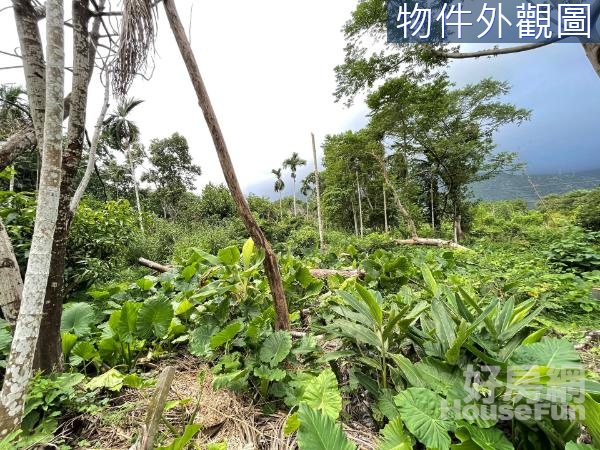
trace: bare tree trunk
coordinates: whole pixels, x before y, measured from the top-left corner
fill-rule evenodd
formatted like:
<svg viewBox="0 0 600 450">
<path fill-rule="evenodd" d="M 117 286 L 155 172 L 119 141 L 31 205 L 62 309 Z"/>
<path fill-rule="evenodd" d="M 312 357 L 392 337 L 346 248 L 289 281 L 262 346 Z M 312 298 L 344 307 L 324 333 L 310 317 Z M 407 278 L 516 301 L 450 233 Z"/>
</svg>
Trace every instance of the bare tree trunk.
<svg viewBox="0 0 600 450">
<path fill-rule="evenodd" d="M 236 205 L 237 210 L 254 242 L 265 251 L 264 267 L 270 287 L 276 313 L 275 328 L 279 330 L 289 330 L 290 326 L 288 307 L 278 266 L 276 256 L 263 232 L 252 215 L 239 183 L 228 151 L 227 146 L 191 48 L 182 25 L 173 0 L 164 0 L 163 4 L 174 36 L 179 48 L 198 98 L 199 103 L 210 131 L 217 152 L 224 176 Z"/>
<path fill-rule="evenodd" d="M 1 219 L 0 220 L 0 305 L 4 318 L 13 326 L 15 325 L 17 318 L 22 296 L 23 284 L 21 274 L 19 268 L 10 239 Z"/>
<path fill-rule="evenodd" d="M 358 223 L 357 219 L 356 210 L 353 202 L 351 203 L 352 207 L 352 210 L 354 222 L 355 235 L 358 237 L 359 233 L 358 228 Z"/>
<path fill-rule="evenodd" d="M 45 102 L 45 83 L 46 71 L 43 47 L 38 25 L 38 14 L 29 0 L 13 0 L 13 9 L 23 62 L 24 73 L 25 77 L 29 107 L 37 140 L 38 145 L 42 142 L 44 130 Z"/>
<path fill-rule="evenodd" d="M 388 224 L 387 205 L 387 199 L 386 194 L 385 183 L 384 182 L 383 189 L 383 196 L 384 216 L 384 229 L 387 234 L 388 231 Z"/>
<path fill-rule="evenodd" d="M 14 192 L 15 177 L 15 173 L 14 166 L 11 166 L 11 175 L 9 183 L 9 190 L 10 192 Z"/>
<path fill-rule="evenodd" d="M 591 63 L 593 68 L 596 72 L 599 77 L 600 75 L 600 43 L 585 43 L 582 44 L 587 57 Z"/>
<path fill-rule="evenodd" d="M 23 298 L 15 330 L 0 399 L 0 435 L 4 435 L 18 427 L 21 423 L 26 390 L 32 374 L 33 362 L 43 312 L 45 291 L 50 269 L 54 233 L 57 220 L 61 181 L 63 100 L 64 92 L 64 14 L 62 0 L 47 0 L 46 5 L 46 34 L 47 40 L 46 93 L 42 168 L 35 223 L 23 292 Z"/>
<path fill-rule="evenodd" d="M 435 232 L 435 212 L 434 195 L 433 176 L 433 172 L 431 172 L 430 181 L 430 201 L 431 217 L 432 231 Z"/>
<path fill-rule="evenodd" d="M 86 190 L 95 167 L 97 149 L 102 128 L 105 116 L 109 107 L 110 87 L 110 74 L 107 73 L 104 97 L 104 101 L 96 123 L 89 151 L 87 167 L 82 179 L 76 191 L 71 200 L 70 207 L 71 214 L 75 214 L 78 206 Z"/>
<path fill-rule="evenodd" d="M 86 119 L 88 89 L 93 67 L 94 46 L 90 47 L 88 28 L 89 15 L 88 0 L 80 0 L 72 2 L 73 48 L 73 66 L 72 91 L 70 95 L 68 129 L 62 159 L 59 211 L 54 234 L 50 272 L 45 294 L 43 318 L 39 335 L 43 338 L 38 340 L 34 368 L 47 372 L 60 368 L 62 360 L 60 325 L 64 295 L 64 275 L 68 238 L 72 217 L 70 205 L 75 188 L 74 184 L 82 154 Z M 92 42 L 99 26 L 95 20 L 92 31 Z M 60 102 L 64 107 L 64 99 Z"/>
<path fill-rule="evenodd" d="M 374 152 L 372 154 L 379 162 L 381 166 L 385 184 L 389 187 L 392 192 L 395 203 L 397 208 L 407 224 L 412 238 L 417 238 L 418 236 L 416 226 L 411 216 L 408 211 L 404 206 L 397 192 L 395 187 L 389 178 L 385 164 L 382 158 Z"/>
<path fill-rule="evenodd" d="M 294 217 L 298 216 L 297 215 L 296 196 L 296 179 L 294 175 L 292 179 L 293 181 L 293 209 Z"/>
<path fill-rule="evenodd" d="M 319 174 L 317 157 L 315 139 L 314 133 L 311 133 L 313 154 L 314 169 L 316 190 L 317 211 L 317 215 L 319 234 L 320 248 L 322 251 L 325 247 L 324 234 L 323 226 L 321 209 L 320 186 Z"/>
<path fill-rule="evenodd" d="M 133 181 L 135 194 L 136 204 L 138 214 L 138 218 L 141 232 L 144 233 L 143 220 L 142 212 L 139 193 L 138 185 L 135 173 L 135 167 L 131 155 L 131 145 L 129 145 L 126 152 L 127 157 L 131 175 Z"/>
<path fill-rule="evenodd" d="M 358 197 L 359 217 L 360 229 L 360 238 L 364 237 L 363 217 L 362 212 L 362 204 L 360 186 L 358 175 L 358 171 L 356 171 L 357 195 Z"/>
<path fill-rule="evenodd" d="M 281 222 L 283 217 L 282 200 L 282 193 L 283 192 L 279 191 L 279 197 L 280 215 L 280 220 Z"/>
</svg>

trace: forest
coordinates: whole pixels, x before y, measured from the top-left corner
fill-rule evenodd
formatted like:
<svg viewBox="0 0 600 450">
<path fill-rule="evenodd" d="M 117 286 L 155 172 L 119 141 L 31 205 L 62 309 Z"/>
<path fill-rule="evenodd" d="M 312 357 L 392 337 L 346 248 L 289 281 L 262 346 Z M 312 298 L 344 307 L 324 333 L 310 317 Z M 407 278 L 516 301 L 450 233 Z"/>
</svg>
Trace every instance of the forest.
<svg viewBox="0 0 600 450">
<path fill-rule="evenodd" d="M 0 13 L 12 15 L 21 48 L 14 50 L 23 82 L 0 83 L 0 449 L 402 450 L 407 449 L 505 450 L 600 449 L 600 187 L 542 196 L 516 152 L 506 151 L 496 140 L 501 131 L 527 123 L 536 111 L 507 100 L 513 86 L 491 77 L 462 84 L 447 70 L 452 60 L 535 50 L 505 47 L 466 53 L 446 44 L 385 44 L 385 4 L 375 0 L 359 0 L 343 28 L 345 59 L 329 75 L 337 84 L 331 103 L 365 102 L 365 126 L 328 133 L 319 146 L 313 133 L 306 148 L 282 149 L 278 167 L 264 167 L 273 191 L 263 196 L 245 193 L 219 120 L 190 41 L 191 29 L 182 21 L 173 0 L 74 0 L 71 8 L 61 0 L 13 0 Z M 183 132 L 145 136 L 135 115 L 146 107 L 146 100 L 132 95 L 132 85 L 152 77 L 148 66 L 158 33 L 171 34 L 188 72 L 181 77 L 198 103 L 197 121 L 208 130 L 225 183 L 197 183 L 209 175 Z M 534 206 L 522 199 L 484 201 L 473 195 L 473 185 L 506 174 L 524 174 L 536 199 Z M 600 43 L 574 48 L 600 77 Z M 87 106 L 92 92 L 104 98 L 99 112 Z"/>
</svg>

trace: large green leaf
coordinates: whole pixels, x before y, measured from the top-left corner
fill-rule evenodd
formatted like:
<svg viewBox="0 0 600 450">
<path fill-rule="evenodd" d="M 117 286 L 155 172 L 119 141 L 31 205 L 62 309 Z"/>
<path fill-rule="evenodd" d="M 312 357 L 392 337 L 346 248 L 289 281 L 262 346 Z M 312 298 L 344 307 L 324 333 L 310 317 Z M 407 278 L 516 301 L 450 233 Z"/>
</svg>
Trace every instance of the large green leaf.
<svg viewBox="0 0 600 450">
<path fill-rule="evenodd" d="M 252 260 L 252 256 L 254 252 L 255 245 L 253 240 L 250 237 L 244 244 L 242 248 L 242 257 L 245 270 L 246 269 L 248 269 L 251 265 Z"/>
<path fill-rule="evenodd" d="M 183 450 L 188 447 L 188 446 L 194 437 L 200 430 L 203 427 L 199 424 L 190 424 L 186 425 L 183 433 L 180 437 L 176 438 L 172 443 L 167 446 L 163 447 L 157 447 L 157 450 Z"/>
<path fill-rule="evenodd" d="M 464 427 L 470 435 L 472 441 L 478 445 L 483 450 L 514 450 L 514 447 L 501 430 L 494 428 L 489 428 L 485 429 L 469 424 L 464 424 Z"/>
<path fill-rule="evenodd" d="M 286 358 L 292 347 L 292 339 L 290 333 L 285 331 L 277 331 L 267 337 L 260 350 L 260 360 L 266 363 L 269 363 L 271 367 L 274 367 Z"/>
<path fill-rule="evenodd" d="M 449 448 L 451 443 L 449 432 L 453 430 L 453 421 L 442 418 L 441 407 L 441 398 L 433 392 L 424 388 L 409 388 L 396 396 L 395 400 L 400 410 L 400 415 L 404 423 L 408 429 L 418 440 L 429 448 L 433 448 L 439 450 L 445 450 Z"/>
<path fill-rule="evenodd" d="M 584 419 L 582 421 L 585 426 L 592 437 L 594 444 L 596 448 L 600 448 L 600 404 L 595 401 L 590 394 L 586 394 L 586 396 L 583 404 L 583 408 L 585 415 Z"/>
<path fill-rule="evenodd" d="M 237 334 L 243 329 L 243 322 L 232 322 L 220 331 L 212 336 L 210 342 L 210 348 L 215 349 L 229 342 L 234 339 Z"/>
<path fill-rule="evenodd" d="M 359 284 L 356 284 L 356 288 L 358 292 L 361 297 L 367 304 L 372 318 L 374 319 L 375 323 L 381 326 L 383 321 L 383 313 L 380 305 L 375 297 L 370 291 Z"/>
<path fill-rule="evenodd" d="M 174 314 L 173 308 L 168 298 L 163 297 L 154 297 L 146 300 L 138 312 L 136 323 L 136 330 L 139 337 L 143 339 L 148 339 L 153 335 L 157 338 L 163 338 L 167 333 Z"/>
<path fill-rule="evenodd" d="M 240 252 L 237 246 L 231 246 L 223 249 L 219 250 L 217 255 L 220 261 L 224 264 L 229 265 L 233 265 L 239 262 L 240 258 Z"/>
<path fill-rule="evenodd" d="M 71 333 L 79 337 L 89 334 L 91 326 L 94 322 L 94 310 L 92 306 L 86 303 L 72 303 L 65 305 L 61 319 L 61 333 Z"/>
<path fill-rule="evenodd" d="M 142 305 L 138 303 L 127 301 L 122 306 L 121 310 L 119 311 L 118 322 L 116 325 L 116 330 L 119 340 L 123 342 L 131 343 L 135 340 L 137 329 L 136 331 L 137 314 Z"/>
<path fill-rule="evenodd" d="M 386 425 L 381 432 L 382 440 L 379 450 L 412 450 L 412 439 L 404 431 L 403 423 L 399 417 L 397 417 Z"/>
<path fill-rule="evenodd" d="M 594 446 L 587 444 L 581 444 L 573 442 L 568 442 L 565 447 L 565 450 L 594 450 Z"/>
<path fill-rule="evenodd" d="M 338 389 L 337 379 L 331 369 L 327 369 L 322 372 L 307 385 L 305 389 L 302 401 L 312 408 L 323 411 L 329 417 L 333 420 L 337 420 L 342 408 L 342 399 Z"/>
<path fill-rule="evenodd" d="M 300 450 L 355 450 L 356 446 L 350 443 L 342 431 L 340 426 L 333 421 L 328 415 L 321 411 L 313 409 L 305 404 L 300 404 L 298 415 L 300 420 L 300 426 L 298 434 L 298 445 Z"/>
<path fill-rule="evenodd" d="M 192 332 L 190 342 L 189 349 L 192 354 L 197 356 L 204 357 L 208 355 L 211 351 L 211 338 L 216 331 L 217 331 L 217 327 L 211 324 L 202 324 Z"/>
<path fill-rule="evenodd" d="M 536 343 L 518 347 L 513 354 L 512 358 L 513 362 L 523 365 L 536 365 L 557 368 L 574 368 L 581 367 L 581 362 L 579 354 L 568 340 L 556 338 L 548 338 Z"/>
</svg>

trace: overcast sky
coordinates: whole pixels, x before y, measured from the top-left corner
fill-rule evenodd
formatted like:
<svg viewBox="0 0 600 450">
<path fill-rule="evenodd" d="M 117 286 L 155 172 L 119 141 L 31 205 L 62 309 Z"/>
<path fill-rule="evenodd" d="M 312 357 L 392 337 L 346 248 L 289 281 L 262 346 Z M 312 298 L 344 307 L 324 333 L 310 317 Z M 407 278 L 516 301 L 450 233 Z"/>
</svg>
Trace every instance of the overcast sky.
<svg viewBox="0 0 600 450">
<path fill-rule="evenodd" d="M 245 190 L 263 194 L 274 179 L 270 172 L 295 150 L 305 159 L 312 160 L 310 133 L 315 132 L 318 145 L 326 135 L 364 126 L 366 109 L 360 101 L 350 109 L 335 103 L 332 94 L 335 88 L 333 67 L 343 61 L 344 38 L 340 30 L 356 4 L 356 0 L 286 2 L 272 0 L 248 1 L 206 1 L 178 0 L 177 5 L 186 28 L 191 23 L 191 37 L 194 50 L 224 132 L 241 184 Z M 594 136 L 600 114 L 600 82 L 578 44 L 557 44 L 532 52 L 476 61 L 461 61 L 454 64 L 450 72 L 453 81 L 460 85 L 490 76 L 511 82 L 514 90 L 507 100 L 534 110 L 532 122 L 503 130 L 497 137 L 501 150 L 519 151 L 533 173 L 600 167 L 600 149 Z M 223 181 L 219 164 L 187 74 L 161 8 L 154 72 L 151 81 L 137 80 L 130 94 L 145 101 L 131 117 L 140 125 L 143 143 L 178 132 L 187 137 L 195 162 L 202 167 L 203 174 L 198 180 L 198 188 L 207 183 Z M 11 10 L 0 12 L 0 50 L 10 51 L 18 45 Z M 95 79 L 90 94 L 88 114 L 90 130 L 100 108 L 104 90 Z M 0 83 L 11 82 L 23 83 L 22 70 L 0 70 Z M 0 55 L 0 66 L 20 64 L 17 59 Z M 7 0 L 0 0 L 0 8 L 10 5 Z"/>
</svg>

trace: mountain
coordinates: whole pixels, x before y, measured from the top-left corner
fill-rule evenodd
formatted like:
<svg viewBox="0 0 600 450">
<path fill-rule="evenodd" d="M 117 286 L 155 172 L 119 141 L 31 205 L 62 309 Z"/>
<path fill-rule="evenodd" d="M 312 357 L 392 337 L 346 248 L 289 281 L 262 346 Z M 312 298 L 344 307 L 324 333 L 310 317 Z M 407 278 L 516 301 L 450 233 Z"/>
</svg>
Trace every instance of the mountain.
<svg viewBox="0 0 600 450">
<path fill-rule="evenodd" d="M 596 169 L 576 172 L 529 175 L 529 180 L 526 175 L 501 174 L 492 179 L 471 185 L 475 198 L 489 201 L 514 199 L 518 198 L 526 200 L 532 207 L 538 200 L 533 184 L 541 196 L 564 193 L 572 190 L 593 188 L 600 185 L 600 168 Z"/>
</svg>

